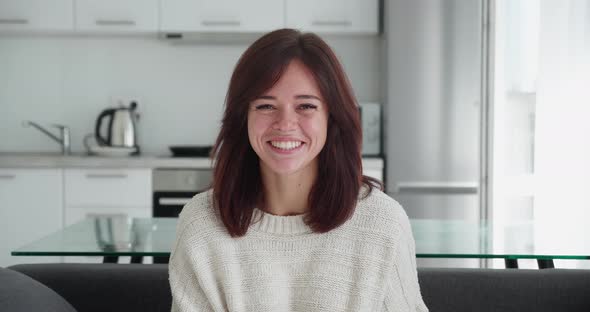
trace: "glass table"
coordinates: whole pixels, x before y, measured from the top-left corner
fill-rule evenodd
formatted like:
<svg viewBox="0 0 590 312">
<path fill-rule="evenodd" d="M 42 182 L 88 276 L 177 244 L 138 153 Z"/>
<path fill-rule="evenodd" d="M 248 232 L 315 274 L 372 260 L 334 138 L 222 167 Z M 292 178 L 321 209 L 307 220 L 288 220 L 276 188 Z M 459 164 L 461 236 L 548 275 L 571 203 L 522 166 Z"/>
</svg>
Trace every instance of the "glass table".
<svg viewBox="0 0 590 312">
<path fill-rule="evenodd" d="M 553 259 L 590 259 L 590 248 L 572 248 L 558 241 L 541 243 L 535 241 L 535 227 L 531 222 L 504 226 L 493 233 L 491 225 L 485 223 L 454 220 L 412 219 L 411 223 L 416 245 L 416 257 L 421 258 L 447 258 L 504 259 L 507 268 L 518 268 L 517 259 L 536 259 L 540 268 L 553 268 Z M 119 256 L 131 256 L 131 263 L 141 263 L 144 256 L 152 256 L 161 259 L 168 258 L 174 242 L 177 218 L 144 218 L 106 217 L 92 217 L 79 222 L 22 247 L 12 252 L 12 256 L 103 256 L 103 262 L 117 262 Z M 504 244 L 492 246 L 490 238 L 495 237 L 500 233 Z"/>
<path fill-rule="evenodd" d="M 411 223 L 416 245 L 417 258 L 503 259 L 505 264 L 506 268 L 518 268 L 518 259 L 536 259 L 539 269 L 554 268 L 554 259 L 586 260 L 590 259 L 590 242 L 586 243 L 584 237 L 590 237 L 590 230 L 583 230 L 589 235 L 585 235 L 567 239 L 563 239 L 563 235 L 557 235 L 564 231 L 558 227 L 546 228 L 530 221 L 526 221 L 494 227 L 492 223 L 460 220 L 411 219 Z"/>
<path fill-rule="evenodd" d="M 103 263 L 116 263 L 119 256 L 131 256 L 131 263 L 141 263 L 144 256 L 151 256 L 162 259 L 168 258 L 174 241 L 177 222 L 177 218 L 131 218 L 116 216 L 118 217 L 90 217 L 69 226 L 11 252 L 11 256 L 98 256 L 103 257 Z"/>
</svg>

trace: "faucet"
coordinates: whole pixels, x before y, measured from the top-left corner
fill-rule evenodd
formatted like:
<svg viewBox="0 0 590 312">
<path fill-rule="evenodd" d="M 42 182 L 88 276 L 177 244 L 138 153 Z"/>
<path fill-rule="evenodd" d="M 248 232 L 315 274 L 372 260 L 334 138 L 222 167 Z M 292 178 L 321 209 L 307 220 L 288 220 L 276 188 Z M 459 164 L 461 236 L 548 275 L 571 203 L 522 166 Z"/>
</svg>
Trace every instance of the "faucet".
<svg viewBox="0 0 590 312">
<path fill-rule="evenodd" d="M 71 153 L 70 144 L 70 132 L 68 127 L 64 125 L 56 124 L 52 124 L 52 126 L 58 128 L 60 131 L 60 138 L 44 128 L 40 125 L 32 121 L 23 121 L 22 125 L 25 127 L 33 126 L 34 127 L 50 137 L 51 138 L 56 141 L 61 145 L 63 155 L 68 155 Z"/>
</svg>

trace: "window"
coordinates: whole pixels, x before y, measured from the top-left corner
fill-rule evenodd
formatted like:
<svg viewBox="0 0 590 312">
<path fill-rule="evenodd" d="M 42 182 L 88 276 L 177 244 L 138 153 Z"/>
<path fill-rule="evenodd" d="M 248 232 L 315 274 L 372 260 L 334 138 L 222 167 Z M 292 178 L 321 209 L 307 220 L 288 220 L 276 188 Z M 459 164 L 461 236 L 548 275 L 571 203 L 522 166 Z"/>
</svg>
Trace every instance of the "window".
<svg viewBox="0 0 590 312">
<path fill-rule="evenodd" d="M 572 250 L 590 250 L 589 232 L 585 229 L 590 227 L 590 1 L 586 0 L 497 0 L 495 14 L 493 101 L 493 161 L 492 168 L 493 220 L 496 225 L 523 222 L 533 222 L 536 230 L 523 236 L 520 242 L 506 241 L 502 233 L 494 233 L 494 245 L 499 248 L 508 244 L 516 244 L 520 248 L 550 247 L 560 244 Z M 590 268 L 590 262 L 565 260 L 555 262 L 558 267 L 579 267 Z"/>
</svg>

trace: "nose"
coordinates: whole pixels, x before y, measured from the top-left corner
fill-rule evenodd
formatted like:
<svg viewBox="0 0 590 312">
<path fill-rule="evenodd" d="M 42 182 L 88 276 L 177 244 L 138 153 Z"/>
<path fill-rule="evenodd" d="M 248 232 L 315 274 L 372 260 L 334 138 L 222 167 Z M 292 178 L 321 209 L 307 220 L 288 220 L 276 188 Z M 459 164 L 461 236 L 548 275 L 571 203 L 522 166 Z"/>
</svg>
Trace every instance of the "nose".
<svg viewBox="0 0 590 312">
<path fill-rule="evenodd" d="M 273 127 L 275 130 L 282 131 L 290 131 L 295 129 L 297 124 L 297 115 L 294 111 L 287 109 L 282 109 L 276 114 L 276 118 Z"/>
</svg>

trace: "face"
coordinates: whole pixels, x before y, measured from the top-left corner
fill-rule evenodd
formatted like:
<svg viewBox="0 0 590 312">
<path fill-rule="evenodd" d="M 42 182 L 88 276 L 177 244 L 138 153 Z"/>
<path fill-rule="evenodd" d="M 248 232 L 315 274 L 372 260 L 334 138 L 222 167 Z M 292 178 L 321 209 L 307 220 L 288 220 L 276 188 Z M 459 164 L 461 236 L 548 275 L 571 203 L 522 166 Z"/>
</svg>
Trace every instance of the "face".
<svg viewBox="0 0 590 312">
<path fill-rule="evenodd" d="M 315 79 L 307 67 L 297 59 L 290 63 L 280 79 L 273 87 L 249 104 L 248 123 L 248 134 L 250 143 L 260 160 L 261 170 L 271 173 L 282 175 L 289 175 L 295 173 L 307 173 L 316 174 L 312 170 L 317 170 L 317 157 L 325 143 L 327 132 L 328 108 L 321 95 Z"/>
</svg>

